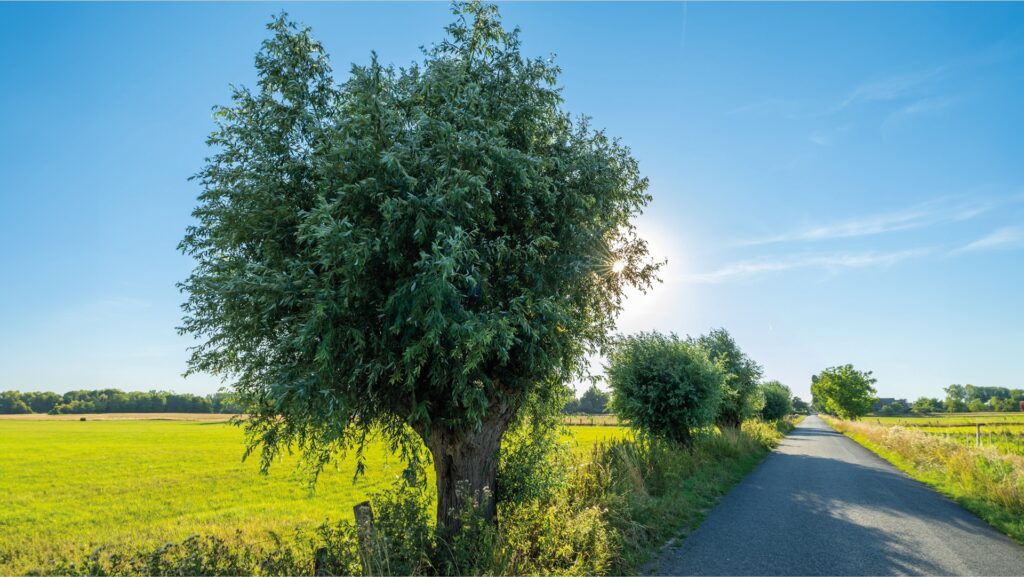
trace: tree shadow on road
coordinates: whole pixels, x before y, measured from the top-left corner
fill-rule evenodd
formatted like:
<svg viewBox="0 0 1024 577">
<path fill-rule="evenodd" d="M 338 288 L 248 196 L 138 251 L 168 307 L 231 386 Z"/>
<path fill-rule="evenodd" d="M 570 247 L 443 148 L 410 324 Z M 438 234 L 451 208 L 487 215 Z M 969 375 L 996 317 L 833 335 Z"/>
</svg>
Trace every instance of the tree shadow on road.
<svg viewBox="0 0 1024 577">
<path fill-rule="evenodd" d="M 961 507 L 900 472 L 861 446 L 837 445 L 843 454 L 834 456 L 786 453 L 787 448 L 773 453 L 714 509 L 702 525 L 676 550 L 664 556 L 657 571 L 662 574 L 729 575 L 881 575 L 904 574 L 1016 574 L 1024 567 L 1024 550 L 995 531 Z M 794 443 L 809 437 L 840 435 L 832 431 L 802 427 L 789 435 Z"/>
</svg>

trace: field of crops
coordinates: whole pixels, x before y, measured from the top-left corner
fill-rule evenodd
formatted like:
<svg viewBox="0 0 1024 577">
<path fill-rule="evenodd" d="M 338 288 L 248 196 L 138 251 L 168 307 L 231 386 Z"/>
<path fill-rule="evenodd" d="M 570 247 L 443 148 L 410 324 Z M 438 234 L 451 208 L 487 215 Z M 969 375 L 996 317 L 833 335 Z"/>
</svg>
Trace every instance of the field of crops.
<svg viewBox="0 0 1024 577">
<path fill-rule="evenodd" d="M 935 414 L 917 417 L 913 416 L 897 417 L 866 417 L 865 421 L 891 426 L 897 425 L 930 434 L 939 435 L 969 445 L 976 444 L 977 425 L 981 425 L 981 445 L 994 447 L 1005 453 L 1024 455 L 1024 413 L 961 413 L 959 414 Z"/>
<path fill-rule="evenodd" d="M 299 526 L 352 517 L 352 505 L 366 499 L 369 493 L 391 486 L 402 472 L 403 464 L 381 447 L 366 452 L 366 474 L 353 482 L 354 465 L 348 461 L 324 472 L 312 493 L 293 456 L 284 459 L 263 477 L 255 460 L 242 463 L 243 431 L 223 421 L 225 417 L 157 415 L 120 420 L 109 414 L 70 418 L 0 419 L 0 574 L 20 574 L 55 556 L 77 555 L 105 544 L 151 545 L 184 538 L 192 534 L 226 534 L 239 530 L 255 539 L 268 537 L 268 531 L 289 532 Z M 585 451 L 599 441 L 627 435 L 627 429 L 611 426 L 570 427 L 571 435 L 566 440 L 577 451 Z"/>
</svg>

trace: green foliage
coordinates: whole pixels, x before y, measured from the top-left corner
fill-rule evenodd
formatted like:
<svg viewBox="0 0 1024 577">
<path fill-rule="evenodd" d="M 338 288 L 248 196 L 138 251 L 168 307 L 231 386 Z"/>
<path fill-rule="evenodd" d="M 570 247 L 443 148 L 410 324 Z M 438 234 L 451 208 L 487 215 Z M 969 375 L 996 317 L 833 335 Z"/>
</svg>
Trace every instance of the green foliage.
<svg viewBox="0 0 1024 577">
<path fill-rule="evenodd" d="M 897 399 L 882 406 L 878 413 L 885 416 L 894 416 L 905 415 L 910 412 L 910 407 L 905 399 Z"/>
<path fill-rule="evenodd" d="M 684 443 L 690 443 L 694 430 L 710 426 L 719 413 L 724 377 L 721 367 L 710 360 L 704 350 L 693 343 L 681 340 L 674 336 L 653 332 L 621 337 L 613 344 L 609 355 L 608 382 L 614 392 L 613 407 L 617 415 L 642 432 Z"/>
<path fill-rule="evenodd" d="M 118 389 L 103 389 L 99 390 L 75 390 L 62 395 L 50 392 L 31 392 L 7 391 L 0 393 L 0 414 L 20 414 L 35 413 L 58 414 L 103 413 L 148 413 L 165 412 L 188 413 L 239 413 L 239 407 L 233 401 L 233 394 L 224 392 L 203 396 L 162 391 L 139 392 L 135 391 L 125 392 Z"/>
<path fill-rule="evenodd" d="M 994 387 L 954 384 L 942 389 L 946 394 L 945 399 L 940 402 L 943 410 L 950 413 L 971 411 L 975 412 L 988 411 L 1013 412 L 1021 410 L 1020 403 L 1024 401 L 1024 390 L 1001 387 Z"/>
<path fill-rule="evenodd" d="M 25 401 L 19 391 L 5 391 L 0 393 L 0 414 L 27 414 L 33 412 L 31 408 Z"/>
<path fill-rule="evenodd" d="M 503 29 L 494 5 L 458 4 L 445 40 L 426 51 L 422 63 L 399 69 L 383 66 L 373 56 L 367 66 L 353 66 L 348 81 L 335 87 L 322 45 L 282 16 L 268 25 L 272 33 L 257 56 L 258 90 L 236 89 L 233 105 L 217 110 L 218 127 L 208 141 L 217 150 L 197 176 L 204 190 L 180 249 L 197 261 L 192 275 L 180 286 L 187 295 L 182 331 L 201 340 L 191 357 L 190 372 L 208 371 L 231 379 L 247 404 L 251 449 L 260 450 L 266 466 L 287 447 L 301 450 L 315 472 L 347 448 L 362 446 L 371 431 L 380 433 L 416 463 L 420 435 L 434 454 L 453 461 L 440 467 L 444 495 L 449 495 L 459 471 L 485 466 L 481 480 L 492 479 L 500 436 L 527 397 L 556 394 L 564 382 L 585 372 L 585 355 L 604 344 L 629 286 L 649 288 L 657 269 L 631 221 L 649 201 L 646 182 L 628 148 L 562 111 L 557 68 L 548 60 L 523 58 L 517 31 Z"/>
<path fill-rule="evenodd" d="M 564 485 L 571 458 L 567 444 L 562 441 L 565 429 L 560 423 L 560 419 L 547 419 L 543 420 L 527 419 L 512 428 L 506 433 L 500 458 L 497 481 L 496 498 L 498 502 L 525 502 L 541 498 Z"/>
<path fill-rule="evenodd" d="M 869 371 L 864 372 L 856 370 L 851 364 L 827 368 L 819 374 L 812 376 L 811 392 L 814 399 L 813 404 L 821 410 L 844 419 L 856 419 L 870 412 L 876 400 L 873 385 L 876 381 Z"/>
<path fill-rule="evenodd" d="M 794 412 L 794 404 L 792 400 L 792 393 L 790 389 L 779 381 L 774 380 L 763 383 L 758 386 L 758 390 L 764 402 L 760 415 L 763 420 L 772 421 L 784 418 Z"/>
<path fill-rule="evenodd" d="M 597 506 L 575 507 L 565 498 L 548 501 L 533 500 L 505 508 L 500 512 L 503 529 L 502 539 L 503 544 L 498 574 L 511 575 L 600 575 L 608 573 L 616 554 L 615 535 L 606 516 L 606 510 Z"/>
<path fill-rule="evenodd" d="M 925 397 L 921 397 L 914 401 L 910 408 L 911 412 L 919 415 L 931 413 L 940 411 L 941 403 L 938 399 L 933 399 Z"/>
<path fill-rule="evenodd" d="M 374 515 L 373 532 L 367 536 L 369 543 L 359 551 L 362 565 L 370 575 L 410 575 L 427 573 L 431 564 L 430 553 L 434 539 L 432 512 L 433 500 L 424 483 L 413 485 L 399 482 L 395 487 L 373 495 L 371 499 Z"/>
<path fill-rule="evenodd" d="M 797 414 L 807 414 L 810 408 L 809 404 L 804 401 L 799 397 L 794 396 L 792 400 L 793 408 L 793 412 Z"/>
<path fill-rule="evenodd" d="M 583 394 L 579 399 L 574 398 L 569 400 L 563 408 L 563 412 L 567 414 L 587 414 L 594 415 L 607 413 L 609 409 L 610 395 L 606 392 L 601 390 L 595 385 L 591 385 Z"/>
<path fill-rule="evenodd" d="M 360 560 L 357 553 L 355 530 L 349 523 L 323 524 L 313 531 L 296 530 L 294 534 L 286 537 L 271 533 L 265 543 L 257 544 L 246 541 L 240 533 L 229 539 L 208 535 L 194 535 L 178 543 L 168 543 L 155 549 L 136 551 L 121 551 L 107 547 L 100 547 L 79 562 L 62 561 L 33 574 L 87 576 L 199 576 L 352 575 L 361 573 Z"/>
<path fill-rule="evenodd" d="M 760 398 L 757 394 L 757 384 L 762 375 L 762 368 L 742 351 L 728 332 L 720 328 L 689 341 L 702 348 L 710 359 L 721 367 L 726 375 L 722 386 L 723 392 L 716 423 L 720 426 L 738 427 L 741 422 L 757 414 L 760 410 Z"/>
<path fill-rule="evenodd" d="M 966 394 L 966 389 L 963 385 L 957 384 L 953 384 L 943 389 L 946 394 L 944 405 L 946 412 L 963 412 L 967 411 Z"/>
</svg>

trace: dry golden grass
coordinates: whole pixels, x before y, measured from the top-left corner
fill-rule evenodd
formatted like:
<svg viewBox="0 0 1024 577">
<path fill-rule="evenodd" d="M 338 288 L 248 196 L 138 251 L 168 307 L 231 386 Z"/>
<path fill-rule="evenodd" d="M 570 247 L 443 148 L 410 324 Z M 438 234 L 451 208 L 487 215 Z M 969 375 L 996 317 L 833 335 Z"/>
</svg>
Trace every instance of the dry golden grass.
<svg viewBox="0 0 1024 577">
<path fill-rule="evenodd" d="M 1024 456 L 1001 453 L 996 447 L 972 447 L 944 437 L 898 426 L 885 426 L 876 424 L 830 419 L 832 426 L 872 450 L 912 476 L 956 500 L 973 512 L 1018 541 L 1024 543 Z"/>
</svg>

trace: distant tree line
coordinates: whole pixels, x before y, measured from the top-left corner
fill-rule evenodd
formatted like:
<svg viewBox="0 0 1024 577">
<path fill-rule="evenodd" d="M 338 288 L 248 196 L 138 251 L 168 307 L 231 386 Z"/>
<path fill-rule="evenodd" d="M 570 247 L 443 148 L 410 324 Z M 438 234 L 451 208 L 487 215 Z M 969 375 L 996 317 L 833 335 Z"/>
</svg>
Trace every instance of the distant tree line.
<svg viewBox="0 0 1024 577">
<path fill-rule="evenodd" d="M 592 385 L 578 398 L 571 398 L 565 405 L 563 409 L 563 413 L 568 414 L 587 414 L 591 415 L 604 414 L 610 412 L 610 393 L 600 390 L 596 385 Z"/>
<path fill-rule="evenodd" d="M 1019 412 L 1024 401 L 1024 389 L 1011 389 L 1003 387 L 989 387 L 970 385 L 953 384 L 943 389 L 946 394 L 944 398 L 921 397 L 911 403 L 906 399 L 881 399 L 874 409 L 875 414 L 890 416 L 896 416 L 908 414 L 925 414 L 941 412 L 953 413 L 964 412 Z"/>
<path fill-rule="evenodd" d="M 0 414 L 71 414 L 94 413 L 159 413 L 163 412 L 186 413 L 239 413 L 243 410 L 232 392 L 220 392 L 203 396 L 162 391 L 127 392 L 116 389 L 98 390 L 78 390 L 65 393 L 5 391 L 0 393 Z"/>
</svg>

